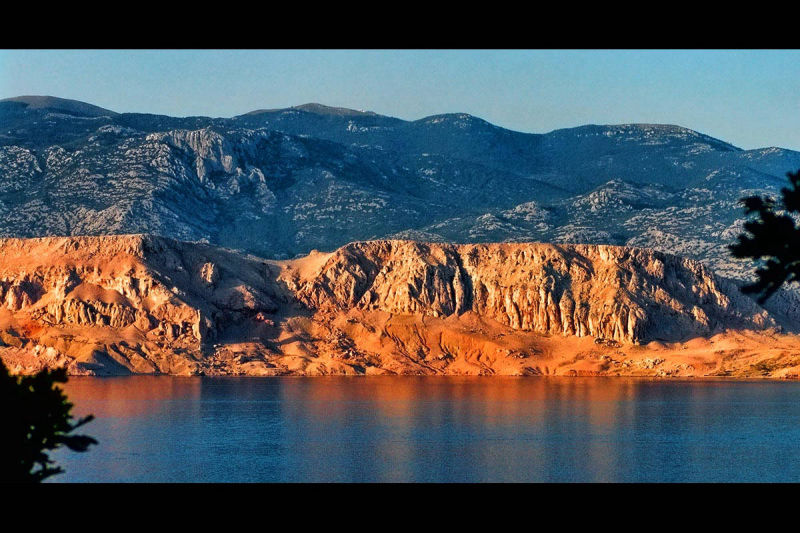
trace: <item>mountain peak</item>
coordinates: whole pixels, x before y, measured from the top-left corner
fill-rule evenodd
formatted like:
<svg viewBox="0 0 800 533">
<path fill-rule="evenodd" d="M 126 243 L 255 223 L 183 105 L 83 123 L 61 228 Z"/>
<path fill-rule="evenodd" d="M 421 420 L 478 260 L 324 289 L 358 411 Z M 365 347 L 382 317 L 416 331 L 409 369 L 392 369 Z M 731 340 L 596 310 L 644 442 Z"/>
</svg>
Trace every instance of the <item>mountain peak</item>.
<svg viewBox="0 0 800 533">
<path fill-rule="evenodd" d="M 369 111 L 355 110 L 347 108 L 329 106 L 317 103 L 308 103 L 296 106 L 292 108 L 322 115 L 347 116 L 362 116 L 366 115 L 375 117 L 376 113 Z"/>
<path fill-rule="evenodd" d="M 353 116 L 379 116 L 375 113 L 370 111 L 355 110 L 347 108 L 329 106 L 318 103 L 308 103 L 286 108 L 258 109 L 247 113 L 241 116 L 257 115 L 267 113 L 281 113 L 301 111 L 326 116 L 350 117 Z"/>
<path fill-rule="evenodd" d="M 11 102 L 22 104 L 28 109 L 40 109 L 80 116 L 91 117 L 112 116 L 117 114 L 116 112 L 83 102 L 75 100 L 61 98 L 52 96 L 30 95 L 13 97 L 0 100 L 0 103 Z"/>
<path fill-rule="evenodd" d="M 548 135 L 568 135 L 580 137 L 587 137 L 600 136 L 610 138 L 631 138 L 640 140 L 645 144 L 655 144 L 669 140 L 681 141 L 702 142 L 726 151 L 740 151 L 741 149 L 724 141 L 682 126 L 671 124 L 643 123 L 626 123 L 624 124 L 607 124 L 603 125 L 591 124 L 554 130 Z"/>
<path fill-rule="evenodd" d="M 490 126 L 498 129 L 498 127 L 481 118 L 465 113 L 446 113 L 444 114 L 440 114 L 428 116 L 421 119 L 415 122 L 423 124 L 452 124 L 464 127 L 470 125 L 479 125 Z"/>
</svg>

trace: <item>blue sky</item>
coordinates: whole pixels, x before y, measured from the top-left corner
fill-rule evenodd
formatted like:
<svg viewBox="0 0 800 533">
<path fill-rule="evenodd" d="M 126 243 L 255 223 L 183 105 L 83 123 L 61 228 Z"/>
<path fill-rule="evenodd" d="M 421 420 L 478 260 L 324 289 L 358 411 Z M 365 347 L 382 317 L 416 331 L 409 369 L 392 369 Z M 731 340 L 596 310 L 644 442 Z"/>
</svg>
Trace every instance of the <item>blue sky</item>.
<svg viewBox="0 0 800 533">
<path fill-rule="evenodd" d="M 800 150 L 800 51 L 645 51 L 357 50 L 288 51 L 222 50 L 73 50 L 4 50 L 0 52 L 0 98 L 28 94 L 60 96 L 88 102 L 120 112 L 133 111 L 175 115 L 231 116 L 260 108 L 286 107 L 311 102 L 368 110 L 409 120 L 446 112 L 466 112 L 511 129 L 538 133 L 585 124 L 612 124 L 636 122 L 680 124 L 746 148 L 778 146 Z"/>
</svg>

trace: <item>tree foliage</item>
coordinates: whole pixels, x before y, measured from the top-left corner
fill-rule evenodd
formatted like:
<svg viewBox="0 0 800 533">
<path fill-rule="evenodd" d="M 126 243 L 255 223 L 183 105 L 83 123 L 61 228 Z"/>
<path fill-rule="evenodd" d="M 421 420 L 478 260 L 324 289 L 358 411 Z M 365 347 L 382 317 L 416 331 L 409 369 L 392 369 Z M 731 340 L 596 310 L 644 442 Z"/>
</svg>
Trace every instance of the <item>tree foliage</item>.
<svg viewBox="0 0 800 533">
<path fill-rule="evenodd" d="M 762 304 L 785 283 L 800 281 L 800 229 L 791 213 L 800 214 L 800 169 L 795 173 L 788 173 L 790 186 L 782 188 L 780 202 L 768 197 L 753 196 L 741 199 L 748 215 L 756 214 L 757 218 L 744 223 L 745 233 L 738 236 L 738 242 L 728 247 L 734 257 L 756 259 L 761 265 L 756 269 L 757 281 L 742 288 L 742 292 L 758 295 L 758 301 Z"/>
<path fill-rule="evenodd" d="M 0 456 L 0 481 L 13 482 L 39 482 L 50 476 L 63 472 L 46 453 L 64 446 L 74 451 L 84 452 L 93 444 L 97 444 L 97 440 L 85 435 L 69 435 L 77 428 L 92 420 L 92 415 L 74 421 L 71 412 L 73 406 L 57 383 L 65 383 L 67 378 L 66 369 L 44 370 L 32 376 L 12 376 L 0 360 L 0 404 L 2 408 Z"/>
</svg>

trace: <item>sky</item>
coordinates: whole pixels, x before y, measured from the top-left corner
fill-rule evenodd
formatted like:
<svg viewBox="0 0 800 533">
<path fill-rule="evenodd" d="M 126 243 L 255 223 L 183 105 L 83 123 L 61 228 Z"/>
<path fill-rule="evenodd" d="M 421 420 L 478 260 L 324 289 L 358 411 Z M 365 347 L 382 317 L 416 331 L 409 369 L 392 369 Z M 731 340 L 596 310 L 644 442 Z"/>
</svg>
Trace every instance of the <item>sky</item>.
<svg viewBox="0 0 800 533">
<path fill-rule="evenodd" d="M 181 116 L 197 115 L 227 117 L 262 108 L 280 108 L 312 102 L 369 111 L 410 120 L 441 113 L 466 112 L 512 130 L 539 133 L 587 124 L 661 123 L 682 125 L 747 149 L 774 146 L 800 150 L 800 50 L 293 50 L 0 50 L 0 98 L 24 95 L 48 95 L 84 101 L 119 112 L 142 112 Z"/>
</svg>

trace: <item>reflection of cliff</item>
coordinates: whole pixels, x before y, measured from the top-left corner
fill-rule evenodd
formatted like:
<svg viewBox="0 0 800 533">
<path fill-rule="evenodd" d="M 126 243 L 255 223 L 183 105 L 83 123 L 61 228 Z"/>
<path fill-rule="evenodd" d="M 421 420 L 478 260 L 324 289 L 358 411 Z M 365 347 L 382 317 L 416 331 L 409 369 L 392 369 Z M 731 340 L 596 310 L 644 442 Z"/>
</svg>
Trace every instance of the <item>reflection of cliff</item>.
<svg viewBox="0 0 800 533">
<path fill-rule="evenodd" d="M 101 442 L 89 461 L 66 453 L 66 481 L 232 481 L 241 482 L 348 481 L 365 482 L 490 481 L 559 481 L 596 482 L 703 481 L 709 469 L 697 469 L 698 464 L 712 465 L 723 476 L 741 476 L 745 482 L 760 476 L 780 481 L 795 464 L 787 461 L 785 432 L 770 431 L 787 421 L 787 407 L 796 414 L 795 386 L 705 380 L 688 385 L 680 380 L 529 378 L 452 376 L 299 379 L 291 378 L 257 379 L 130 376 L 110 379 L 72 378 L 65 387 L 79 414 L 97 414 L 90 433 Z M 763 455 L 750 456 L 753 438 L 730 440 L 732 426 L 736 434 L 776 443 L 768 461 L 782 472 L 764 468 Z M 740 462 L 716 452 L 733 447 Z M 221 465 L 207 459 L 225 457 Z M 767 421 L 756 426 L 755 418 Z"/>
<path fill-rule="evenodd" d="M 444 478 L 463 481 L 481 481 L 488 471 L 496 479 L 536 478 L 559 464 L 592 464 L 586 471 L 596 476 L 595 481 L 614 481 L 609 476 L 621 469 L 612 463 L 620 459 L 609 452 L 609 438 L 635 419 L 633 398 L 642 384 L 628 380 L 537 380 L 500 377 L 489 382 L 469 377 L 454 377 L 443 381 L 427 377 L 396 379 L 379 377 L 365 380 L 324 380 L 302 383 L 286 383 L 279 388 L 281 396 L 281 418 L 292 431 L 287 432 L 287 447 L 294 451 L 293 474 L 303 479 L 318 481 L 353 481 L 412 482 Z M 555 432 L 568 442 L 544 439 Z M 359 428 L 368 428 L 370 438 L 360 438 Z"/>
<path fill-rule="evenodd" d="M 174 405 L 180 406 L 182 401 L 190 405 L 201 397 L 202 384 L 199 380 L 165 379 L 153 376 L 137 376 L 135 380 L 117 378 L 100 380 L 78 377 L 70 378 L 64 387 L 69 397 L 80 398 L 75 407 L 79 415 L 93 414 L 99 419 L 149 418 Z"/>
<path fill-rule="evenodd" d="M 186 243 L 153 236 L 120 236 L 0 240 L 0 354 L 14 372 L 65 365 L 76 374 L 168 373 L 173 374 L 400 374 L 627 375 L 794 375 L 799 365 L 796 337 L 776 334 L 776 320 L 726 280 L 714 276 L 701 263 L 647 250 L 611 246 L 526 244 L 447 245 L 401 241 L 355 242 L 328 254 L 314 252 L 304 258 L 276 263 L 199 243 Z"/>
</svg>

